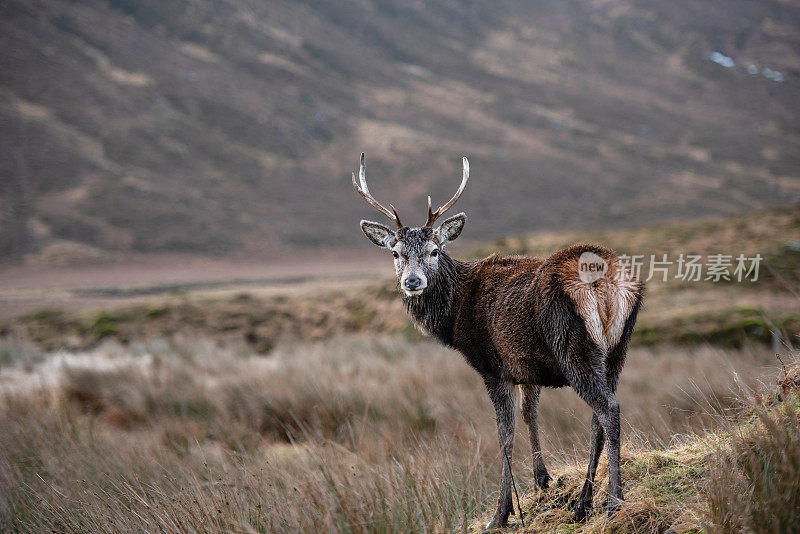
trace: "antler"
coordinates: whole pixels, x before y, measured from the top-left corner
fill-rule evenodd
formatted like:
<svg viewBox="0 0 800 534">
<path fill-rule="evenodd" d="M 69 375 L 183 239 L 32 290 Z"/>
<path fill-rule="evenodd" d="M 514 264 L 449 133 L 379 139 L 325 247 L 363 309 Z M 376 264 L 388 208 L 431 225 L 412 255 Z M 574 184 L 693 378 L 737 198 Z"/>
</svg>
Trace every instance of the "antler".
<svg viewBox="0 0 800 534">
<path fill-rule="evenodd" d="M 469 163 L 467 158 L 463 156 L 463 170 L 462 181 L 456 193 L 445 205 L 441 206 L 434 212 L 431 207 L 431 199 L 428 195 L 428 216 L 424 227 L 432 227 L 433 223 L 442 215 L 454 205 L 464 191 L 467 182 L 469 178 Z"/>
<path fill-rule="evenodd" d="M 402 228 L 402 224 L 399 216 L 396 210 L 392 204 L 390 204 L 391 211 L 379 203 L 370 193 L 366 182 L 365 173 L 365 161 L 364 154 L 362 151 L 360 160 L 359 179 L 360 185 L 356 182 L 355 173 L 352 174 L 352 182 L 355 189 L 364 199 L 378 211 L 385 215 L 396 224 L 398 228 Z"/>
</svg>

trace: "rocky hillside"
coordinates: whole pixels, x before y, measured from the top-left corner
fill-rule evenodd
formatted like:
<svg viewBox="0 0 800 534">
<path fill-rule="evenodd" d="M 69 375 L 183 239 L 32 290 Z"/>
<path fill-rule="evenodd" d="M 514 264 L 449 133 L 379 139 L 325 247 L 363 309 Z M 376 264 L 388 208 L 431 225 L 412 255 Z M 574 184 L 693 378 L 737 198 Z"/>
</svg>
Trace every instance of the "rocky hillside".
<svg viewBox="0 0 800 534">
<path fill-rule="evenodd" d="M 361 151 L 366 151 L 375 195 L 393 202 L 409 221 L 420 220 L 428 192 L 436 201 L 450 195 L 458 180 L 460 155 L 471 157 L 473 179 L 459 206 L 470 213 L 469 238 L 481 239 L 547 228 L 629 225 L 659 219 L 730 212 L 797 199 L 800 192 L 798 105 L 800 94 L 800 10 L 793 2 L 737 0 L 699 3 L 616 0 L 601 3 L 576 1 L 424 2 L 364 1 L 90 0 L 81 2 L 8 0 L 0 6 L 0 259 L 31 253 L 101 254 L 107 251 L 271 252 L 297 246 L 365 246 L 354 223 L 370 211 L 350 189 L 349 176 Z"/>
</svg>

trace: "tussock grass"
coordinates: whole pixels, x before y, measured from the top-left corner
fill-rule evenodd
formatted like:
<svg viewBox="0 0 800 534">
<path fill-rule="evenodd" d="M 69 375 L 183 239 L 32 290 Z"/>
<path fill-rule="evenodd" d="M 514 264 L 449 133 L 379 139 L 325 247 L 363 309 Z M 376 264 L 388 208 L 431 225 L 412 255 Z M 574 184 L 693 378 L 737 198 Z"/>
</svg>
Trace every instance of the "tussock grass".
<svg viewBox="0 0 800 534">
<path fill-rule="evenodd" d="M 774 403 L 756 405 L 753 411 L 754 423 L 732 431 L 729 441 L 711 463 L 711 473 L 705 489 L 709 499 L 708 522 L 713 532 L 738 532 L 743 530 L 767 533 L 800 532 L 800 445 L 800 368 L 794 368 L 781 382 L 781 388 Z"/>
<path fill-rule="evenodd" d="M 123 345 L 110 340 L 90 351 L 40 354 L 0 369 L 0 530 L 14 532 L 222 531 L 243 532 L 449 532 L 467 530 L 494 507 L 500 463 L 493 412 L 479 378 L 456 353 L 429 342 L 413 341 L 404 336 L 345 336 L 326 342 L 279 345 L 268 358 L 254 354 L 246 344 L 221 345 L 206 339 L 154 340 Z M 636 452 L 649 441 L 664 445 L 674 432 L 702 428 L 716 414 L 736 410 L 727 399 L 738 387 L 731 372 L 737 370 L 746 386 L 756 387 L 770 359 L 762 348 L 728 352 L 707 347 L 690 351 L 667 348 L 632 350 L 620 389 L 627 439 L 625 476 L 643 483 L 640 490 L 627 489 L 630 505 L 625 510 L 638 524 L 663 525 L 665 505 L 676 509 L 682 486 L 672 479 L 690 482 L 697 477 L 689 453 L 654 452 L 648 457 Z M 551 470 L 563 486 L 573 493 L 585 467 L 589 411 L 572 391 L 544 391 L 540 425 Z M 547 504 L 553 493 L 526 497 L 522 508 L 540 511 L 537 520 L 554 528 L 578 528 L 565 520 L 565 505 Z M 517 431 L 515 474 L 523 495 L 534 487 L 525 427 L 520 422 Z"/>
<path fill-rule="evenodd" d="M 529 493 L 522 502 L 526 525 L 522 529 L 520 519 L 512 517 L 511 527 L 518 532 L 629 532 L 658 534 L 666 532 L 742 532 L 773 533 L 798 532 L 800 525 L 800 368 L 796 363 L 763 402 L 762 396 L 740 396 L 742 404 L 735 419 L 717 421 L 716 430 L 682 435 L 677 443 L 667 447 L 647 448 L 641 443 L 626 447 L 621 454 L 625 502 L 621 510 L 608 518 L 603 507 L 607 494 L 608 464 L 602 459 L 598 470 L 594 500 L 595 512 L 585 523 L 571 523 L 572 506 L 579 496 L 585 477 L 585 464 L 564 465 L 551 490 Z"/>
<path fill-rule="evenodd" d="M 708 476 L 710 459 L 714 450 L 712 437 L 683 436 L 681 444 L 664 449 L 647 449 L 641 444 L 626 447 L 622 453 L 622 462 L 625 502 L 622 509 L 611 518 L 607 517 L 603 507 L 607 494 L 608 469 L 605 460 L 601 461 L 596 480 L 595 513 L 584 523 L 573 523 L 572 518 L 572 506 L 579 496 L 585 477 L 585 461 L 563 465 L 552 487 L 546 491 L 529 494 L 521 501 L 525 515 L 525 527 L 518 532 L 635 532 L 660 534 L 671 528 L 677 532 L 696 531 L 701 529 L 706 500 L 702 485 Z M 512 516 L 512 528 L 521 526 L 519 519 Z"/>
</svg>

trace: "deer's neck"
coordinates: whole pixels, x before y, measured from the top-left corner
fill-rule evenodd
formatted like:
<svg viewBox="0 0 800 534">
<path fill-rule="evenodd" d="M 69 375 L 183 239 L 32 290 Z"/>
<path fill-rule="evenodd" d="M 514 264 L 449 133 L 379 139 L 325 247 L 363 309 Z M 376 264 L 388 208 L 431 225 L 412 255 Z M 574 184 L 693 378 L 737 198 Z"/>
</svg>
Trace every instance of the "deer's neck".
<svg viewBox="0 0 800 534">
<path fill-rule="evenodd" d="M 452 346 L 455 315 L 457 307 L 457 301 L 463 293 L 463 287 L 466 277 L 467 265 L 454 259 L 442 251 L 439 258 L 439 264 L 436 275 L 428 280 L 428 287 L 421 296 L 411 297 L 404 295 L 403 300 L 409 312 L 419 326 L 448 346 Z"/>
</svg>

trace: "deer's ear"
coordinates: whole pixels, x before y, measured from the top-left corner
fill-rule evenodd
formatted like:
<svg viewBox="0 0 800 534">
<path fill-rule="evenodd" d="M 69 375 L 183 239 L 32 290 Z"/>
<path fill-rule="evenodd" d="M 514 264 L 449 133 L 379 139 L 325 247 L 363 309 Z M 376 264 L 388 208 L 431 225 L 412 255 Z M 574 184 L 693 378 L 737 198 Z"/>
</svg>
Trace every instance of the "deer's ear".
<svg viewBox="0 0 800 534">
<path fill-rule="evenodd" d="M 466 214 L 462 212 L 446 219 L 435 231 L 435 238 L 439 244 L 439 246 L 444 246 L 446 242 L 455 240 L 459 236 L 462 231 L 466 221 Z"/>
<path fill-rule="evenodd" d="M 394 246 L 397 242 L 396 233 L 384 225 L 374 222 L 362 220 L 360 224 L 362 230 L 369 240 L 378 246 L 390 248 Z"/>
</svg>

